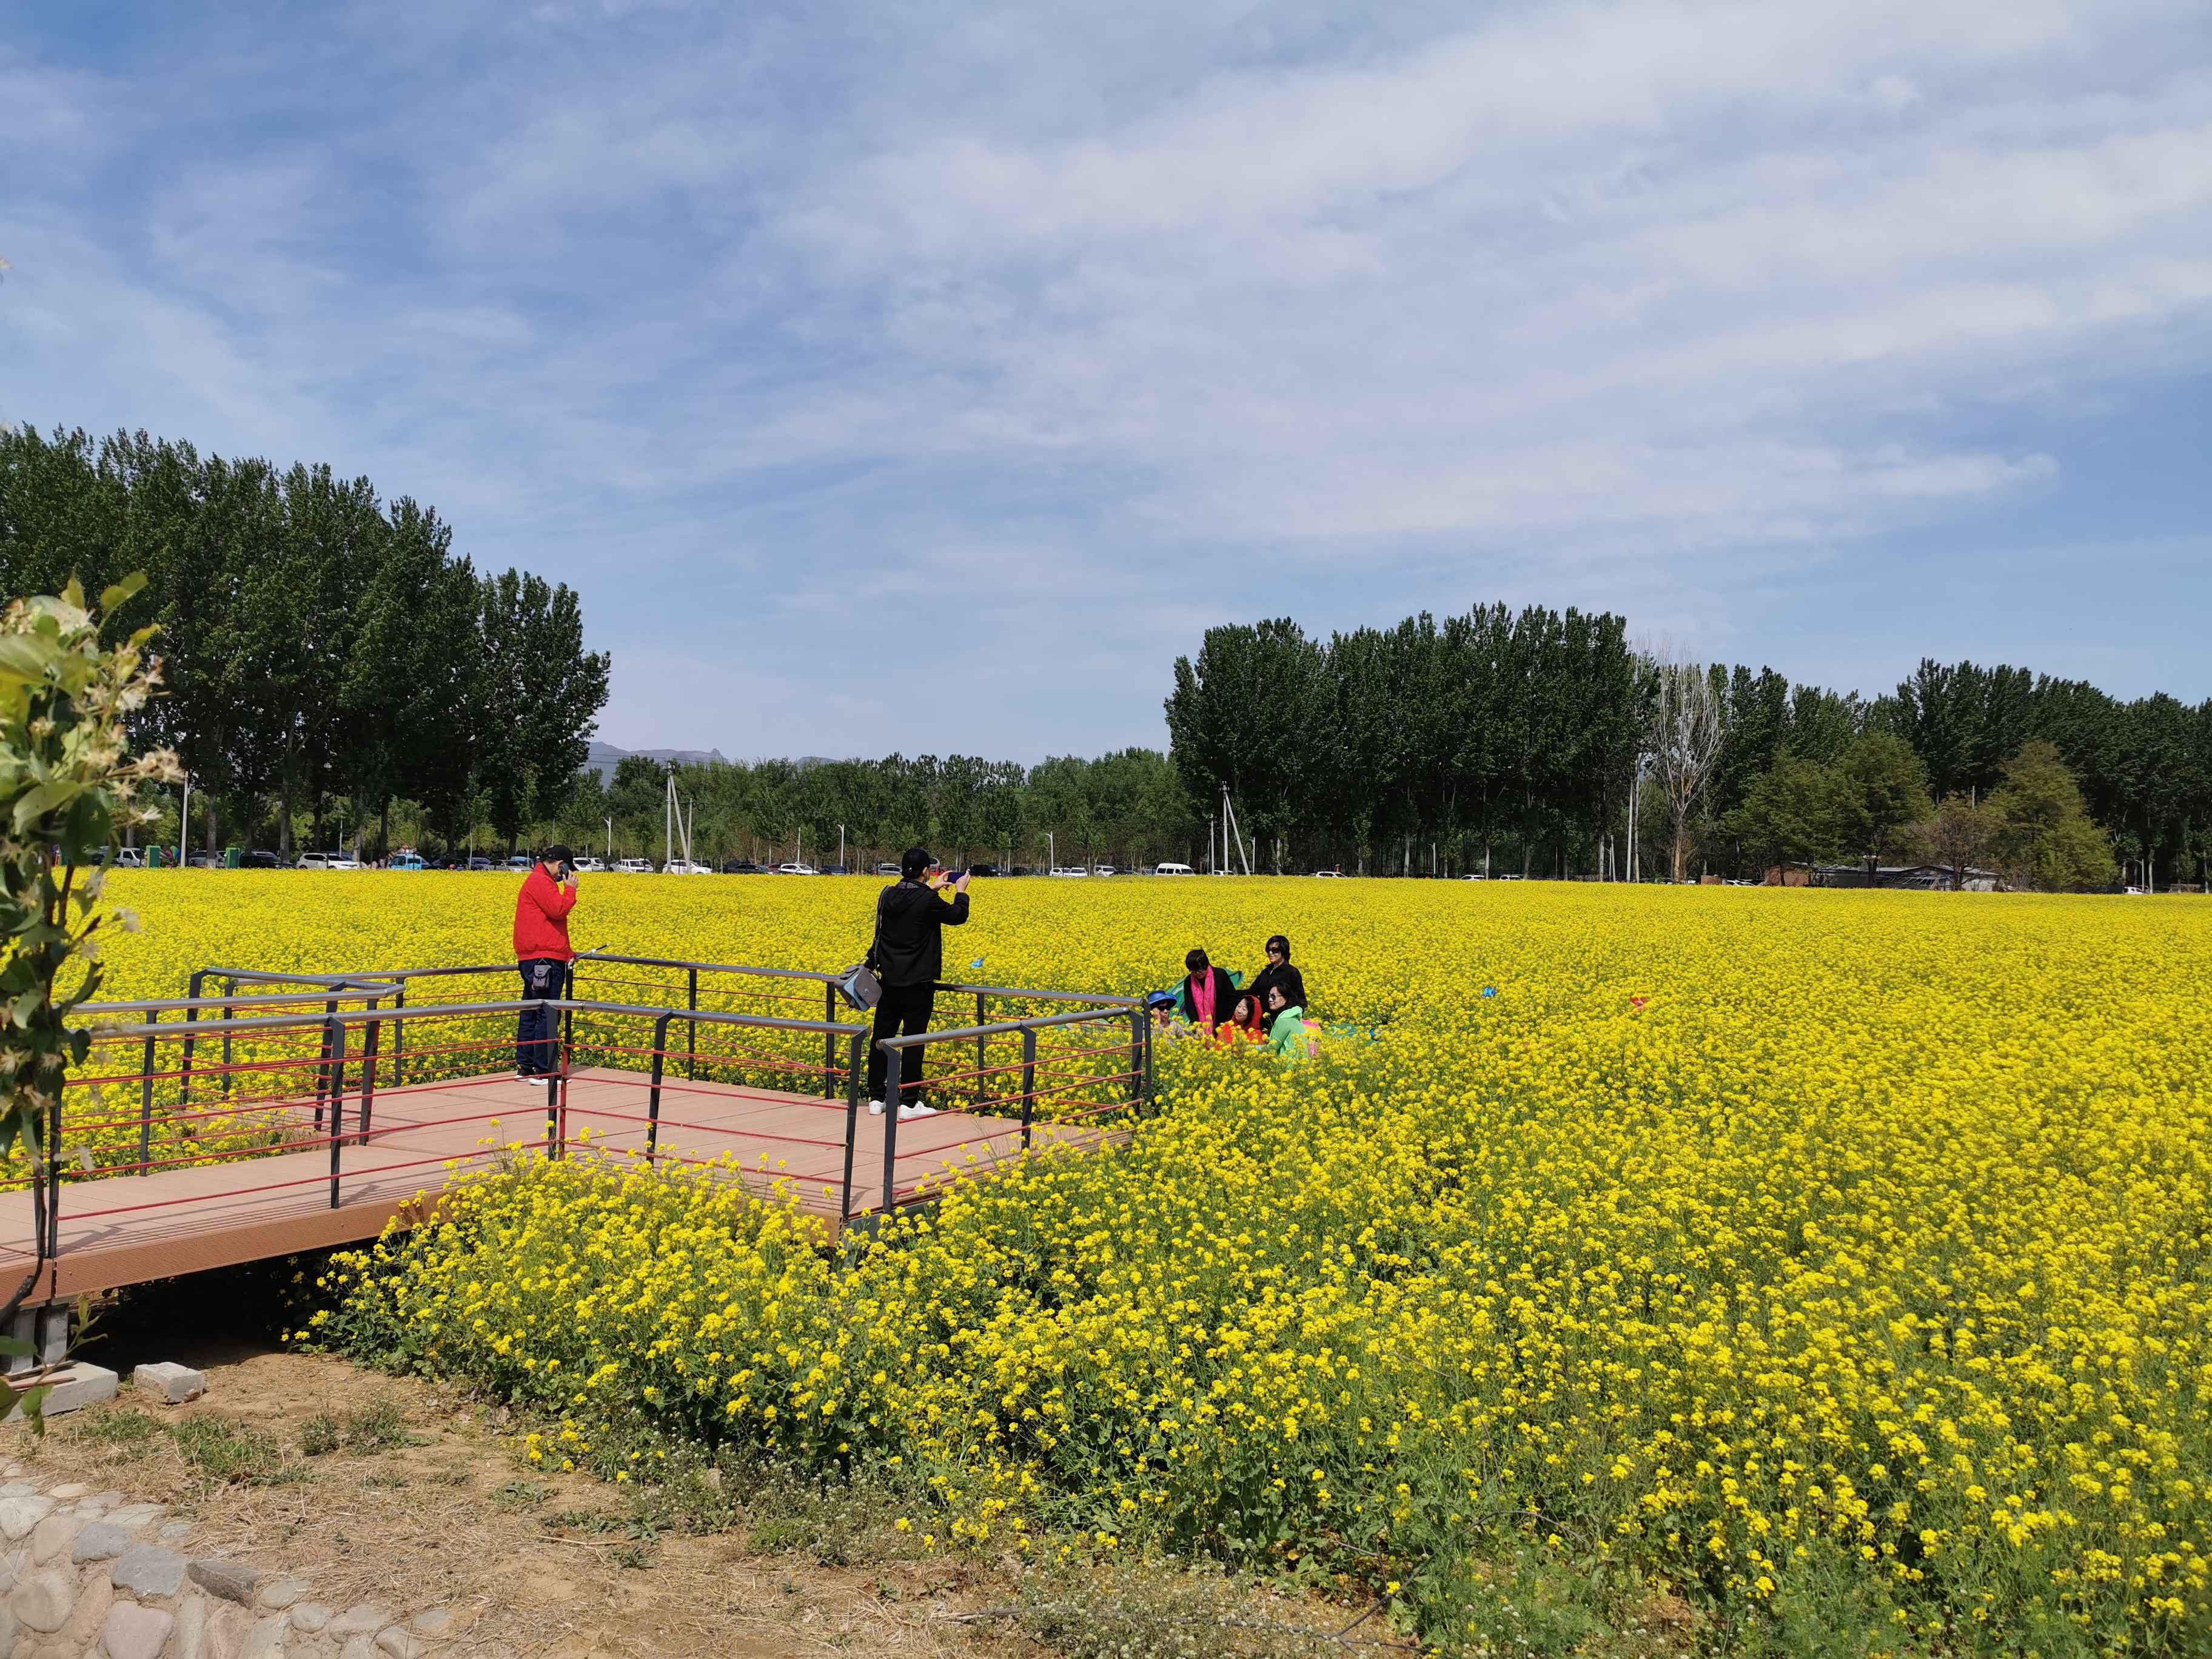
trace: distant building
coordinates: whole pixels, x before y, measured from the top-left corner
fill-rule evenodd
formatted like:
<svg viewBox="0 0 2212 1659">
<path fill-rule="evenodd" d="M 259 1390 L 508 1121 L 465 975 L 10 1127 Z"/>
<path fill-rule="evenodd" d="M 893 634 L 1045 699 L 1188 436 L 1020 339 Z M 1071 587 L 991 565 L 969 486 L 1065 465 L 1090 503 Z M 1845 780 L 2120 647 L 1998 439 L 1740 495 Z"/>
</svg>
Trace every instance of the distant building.
<svg viewBox="0 0 2212 1659">
<path fill-rule="evenodd" d="M 1927 890 L 1954 890 L 1954 870 L 1948 866 L 1928 864 L 1877 867 L 1871 880 L 1863 864 L 1818 866 L 1814 875 L 1816 884 L 1830 887 L 1874 887 Z M 1995 891 L 1998 878 L 1996 872 L 1971 866 L 1966 870 L 1960 890 Z"/>
</svg>

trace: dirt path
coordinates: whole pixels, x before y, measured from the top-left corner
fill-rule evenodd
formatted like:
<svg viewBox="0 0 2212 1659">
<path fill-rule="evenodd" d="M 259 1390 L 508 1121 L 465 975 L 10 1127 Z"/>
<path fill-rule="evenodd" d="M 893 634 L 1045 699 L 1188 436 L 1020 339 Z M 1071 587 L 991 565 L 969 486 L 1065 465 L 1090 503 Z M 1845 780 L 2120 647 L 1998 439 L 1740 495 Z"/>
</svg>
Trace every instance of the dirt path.
<svg viewBox="0 0 2212 1659">
<path fill-rule="evenodd" d="M 43 1444 L 19 1427 L 0 1431 L 0 1448 L 43 1474 L 164 1504 L 193 1527 L 191 1548 L 310 1579 L 316 1600 L 338 1607 L 373 1600 L 406 1612 L 443 1606 L 455 1615 L 455 1655 L 578 1656 L 624 1659 L 717 1654 L 740 1659 L 791 1659 L 824 1653 L 972 1656 L 1018 1650 L 945 1620 L 988 1602 L 992 1590 L 970 1565 L 942 1559 L 883 1559 L 826 1567 L 800 1550 L 767 1555 L 750 1549 L 744 1529 L 707 1536 L 629 1534 L 618 1522 L 624 1506 L 616 1489 L 581 1476 L 527 1470 L 493 1412 L 433 1384 L 371 1375 L 337 1360 L 291 1353 L 236 1351 L 173 1356 L 208 1371 L 210 1390 L 204 1401 L 173 1408 L 132 1400 L 56 1419 Z M 217 1413 L 264 1431 L 234 1455 L 246 1478 L 221 1483 L 179 1443 L 171 1425 Z M 302 1431 L 315 1419 L 380 1425 L 319 1456 L 302 1454 Z M 111 1366 L 155 1355 L 117 1353 L 89 1355 Z"/>
</svg>

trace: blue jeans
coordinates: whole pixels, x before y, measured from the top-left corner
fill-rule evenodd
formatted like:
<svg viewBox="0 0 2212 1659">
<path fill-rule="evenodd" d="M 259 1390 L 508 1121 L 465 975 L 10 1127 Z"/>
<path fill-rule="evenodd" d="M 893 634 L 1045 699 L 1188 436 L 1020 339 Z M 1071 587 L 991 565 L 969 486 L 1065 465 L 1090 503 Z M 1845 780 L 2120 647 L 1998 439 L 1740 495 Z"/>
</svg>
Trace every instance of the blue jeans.
<svg viewBox="0 0 2212 1659">
<path fill-rule="evenodd" d="M 524 1077 L 550 1075 L 558 1070 L 557 1014 L 552 1009 L 532 1007 L 524 1009 L 519 1016 L 516 1056 L 516 1073 Z M 565 989 L 567 964 L 556 959 L 538 958 L 521 961 L 518 965 L 523 982 L 522 997 L 526 1000 L 563 996 Z"/>
</svg>

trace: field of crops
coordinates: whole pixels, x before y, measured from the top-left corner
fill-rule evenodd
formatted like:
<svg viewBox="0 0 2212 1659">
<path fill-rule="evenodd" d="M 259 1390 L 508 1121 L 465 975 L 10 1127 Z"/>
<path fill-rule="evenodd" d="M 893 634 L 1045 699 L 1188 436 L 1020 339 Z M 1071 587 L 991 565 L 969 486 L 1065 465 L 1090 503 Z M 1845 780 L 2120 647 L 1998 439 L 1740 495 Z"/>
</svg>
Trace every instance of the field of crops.
<svg viewBox="0 0 2212 1659">
<path fill-rule="evenodd" d="M 1507 1628 L 1560 1650 L 1657 1584 L 1688 1598 L 1716 1647 L 1832 1652 L 2203 1652 L 2212 1640 L 2208 1229 L 2212 1229 L 2212 905 L 2203 901 L 1265 880 L 978 883 L 975 918 L 947 957 L 990 981 L 1129 992 L 1170 984 L 1192 944 L 1249 974 L 1267 933 L 1286 932 L 1322 1017 L 1365 1027 L 1300 1064 L 1173 1045 L 1164 1058 L 1164 1116 L 1120 1156 L 1042 1162 L 1018 1177 L 956 1191 L 930 1221 L 841 1261 L 817 1252 L 802 1222 L 676 1181 L 568 1164 L 481 1188 L 441 1226 L 380 1251 L 331 1329 L 499 1388 L 560 1418 L 532 1454 L 590 1462 L 646 1425 L 682 1440 L 763 1444 L 819 1464 L 896 1459 L 934 1494 L 913 1521 L 941 1544 L 1023 1549 L 1173 1547 L 1370 1585 L 1434 1644 L 1479 1649 Z M 308 969 L 501 959 L 512 884 L 496 877 L 166 872 L 117 884 L 145 926 L 114 949 L 117 991 L 174 994 L 196 963 Z M 821 968 L 858 957 L 872 883 L 638 878 L 586 882 L 577 940 L 646 953 Z"/>
</svg>

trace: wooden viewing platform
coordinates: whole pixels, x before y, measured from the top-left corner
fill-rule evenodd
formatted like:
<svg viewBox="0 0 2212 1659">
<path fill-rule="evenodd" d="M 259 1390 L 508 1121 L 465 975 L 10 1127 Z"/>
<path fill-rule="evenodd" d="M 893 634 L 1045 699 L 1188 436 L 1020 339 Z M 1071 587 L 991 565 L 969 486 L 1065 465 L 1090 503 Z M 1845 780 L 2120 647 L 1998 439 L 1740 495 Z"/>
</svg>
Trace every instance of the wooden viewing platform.
<svg viewBox="0 0 2212 1659">
<path fill-rule="evenodd" d="M 270 1118 L 294 1125 L 305 1149 L 61 1184 L 58 1250 L 27 1301 L 34 1304 L 241 1262 L 374 1239 L 392 1218 L 505 1155 L 532 1161 L 548 1157 L 548 1091 L 507 1073 L 377 1090 L 366 1144 L 348 1101 L 333 1205 L 331 1149 L 309 1095 L 268 1104 Z M 715 1172 L 765 1196 L 783 1181 L 793 1201 L 834 1237 L 845 1224 L 848 1103 L 757 1087 L 670 1078 L 663 1081 L 654 1158 L 661 1167 L 694 1167 L 727 1158 L 743 1170 Z M 948 1111 L 899 1124 L 890 1183 L 894 1205 L 903 1205 L 938 1183 L 996 1168 L 1023 1153 L 1019 1120 Z M 637 1073 L 592 1067 L 568 1078 L 559 1142 L 564 1158 L 603 1157 L 632 1168 L 646 1158 L 648 1079 Z M 853 1126 L 850 1220 L 878 1214 L 884 1197 L 886 1119 L 862 1109 Z M 31 1192 L 0 1193 L 0 1275 L 27 1271 L 35 1255 Z M 1116 1135 L 1101 1124 L 1036 1122 L 1030 1132 L 1032 1146 L 1097 1146 Z"/>
</svg>

